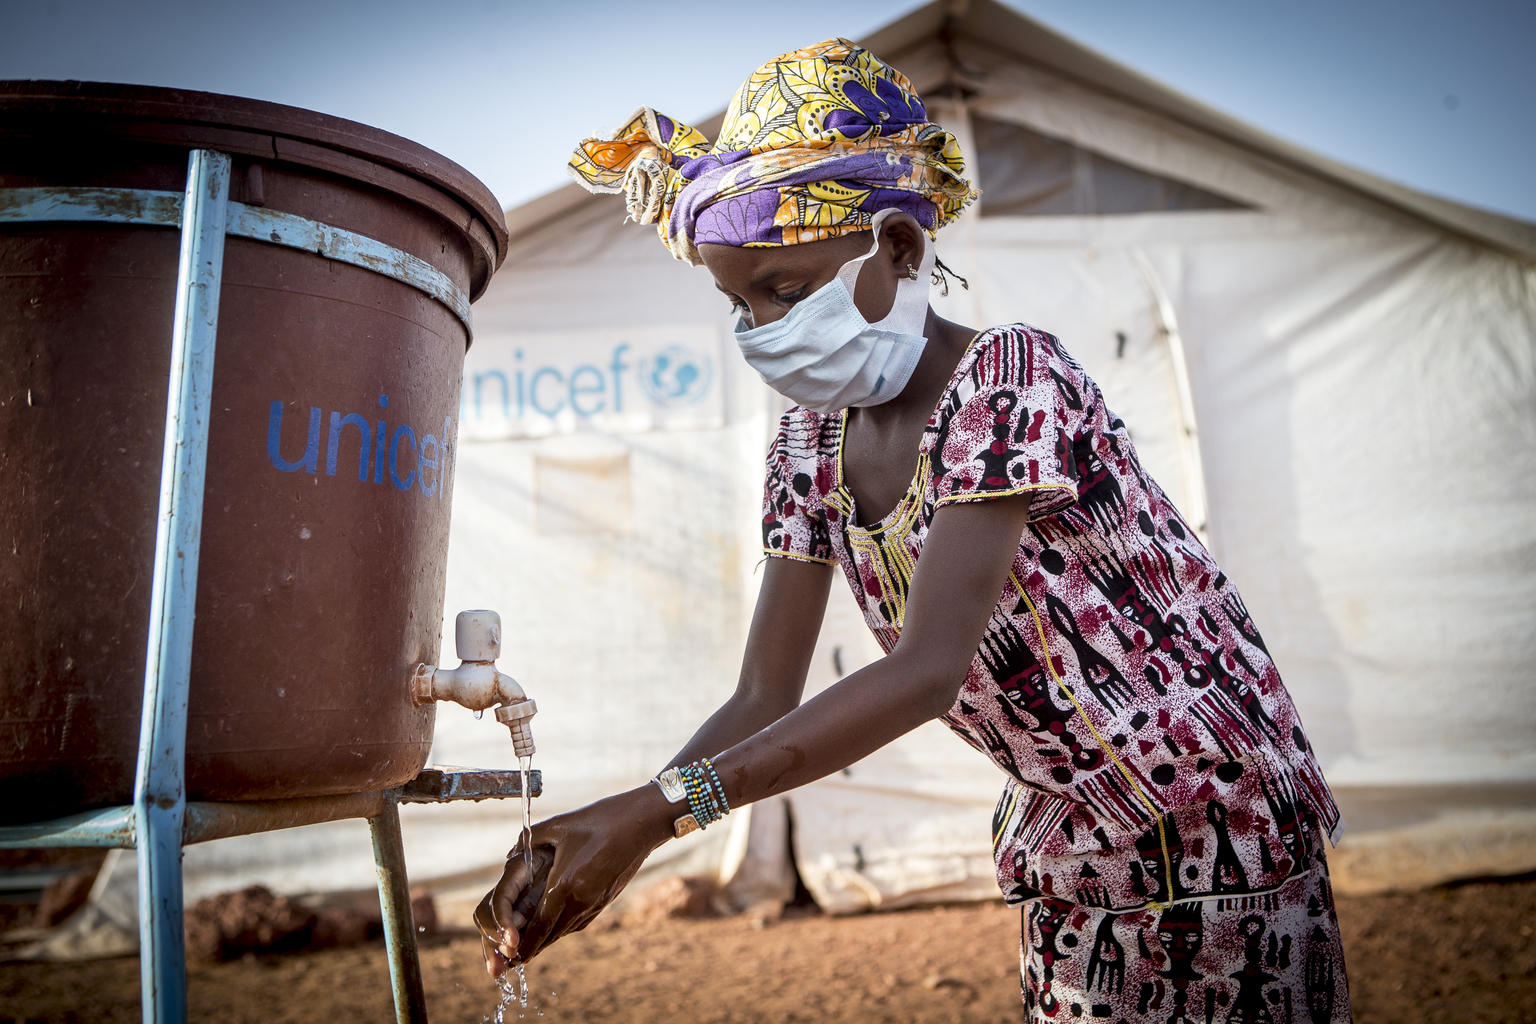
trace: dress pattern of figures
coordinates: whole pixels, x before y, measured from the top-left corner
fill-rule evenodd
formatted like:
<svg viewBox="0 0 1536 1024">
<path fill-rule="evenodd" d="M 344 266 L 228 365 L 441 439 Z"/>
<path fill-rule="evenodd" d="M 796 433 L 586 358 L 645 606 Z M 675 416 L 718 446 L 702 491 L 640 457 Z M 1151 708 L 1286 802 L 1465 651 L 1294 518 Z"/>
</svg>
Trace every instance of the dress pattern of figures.
<svg viewBox="0 0 1536 1024">
<path fill-rule="evenodd" d="M 944 721 L 1009 776 L 993 825 L 998 878 L 1006 899 L 1025 907 L 1020 976 L 1030 1019 L 1098 1018 L 1131 1021 L 1348 1021 L 1348 997 L 1321 836 L 1336 836 L 1340 818 L 1289 696 L 1239 593 L 1137 458 L 1125 425 L 1108 409 L 1097 386 L 1051 335 L 1021 324 L 982 331 L 963 356 L 923 435 L 911 487 L 895 509 L 871 524 L 844 485 L 841 458 L 847 413 L 826 415 L 796 407 L 785 414 L 768 459 L 763 526 L 766 553 L 840 565 L 881 648 L 895 648 L 924 539 L 937 511 L 946 504 L 1021 495 L 1031 502 L 1030 522 L 975 658 Z"/>
</svg>

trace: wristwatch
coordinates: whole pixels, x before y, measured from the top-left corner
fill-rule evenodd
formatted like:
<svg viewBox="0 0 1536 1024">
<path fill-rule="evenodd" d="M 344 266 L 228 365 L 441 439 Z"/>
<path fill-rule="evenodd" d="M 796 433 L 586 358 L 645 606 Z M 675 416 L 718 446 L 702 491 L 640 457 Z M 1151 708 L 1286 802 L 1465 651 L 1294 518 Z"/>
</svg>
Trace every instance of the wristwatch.
<svg viewBox="0 0 1536 1024">
<path fill-rule="evenodd" d="M 672 767 L 661 772 L 652 780 L 670 803 L 683 803 L 687 801 L 686 787 L 679 769 Z M 675 819 L 673 824 L 674 836 L 679 838 L 702 828 L 695 816 L 690 811 Z"/>
<path fill-rule="evenodd" d="M 652 780 L 659 788 L 668 801 L 674 803 L 684 802 L 686 798 L 686 790 L 684 781 L 680 771 L 675 767 L 670 767 L 661 772 Z"/>
</svg>

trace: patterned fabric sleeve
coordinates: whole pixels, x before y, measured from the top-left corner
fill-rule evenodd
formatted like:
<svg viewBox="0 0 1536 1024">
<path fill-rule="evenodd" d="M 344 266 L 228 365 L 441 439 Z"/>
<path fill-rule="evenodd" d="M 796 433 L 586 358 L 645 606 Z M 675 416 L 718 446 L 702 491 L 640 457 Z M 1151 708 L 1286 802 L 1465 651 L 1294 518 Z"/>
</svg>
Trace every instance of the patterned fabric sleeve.
<svg viewBox="0 0 1536 1024">
<path fill-rule="evenodd" d="M 1071 445 L 1071 368 L 1053 366 L 1054 338 L 1029 328 L 1009 326 L 978 342 L 973 364 L 953 390 L 925 444 L 929 447 L 936 505 L 1024 495 L 1031 496 L 1030 520 L 1043 518 L 1072 505 L 1078 498 L 1076 468 Z"/>
<path fill-rule="evenodd" d="M 768 555 L 835 565 L 824 508 L 820 499 L 828 484 L 821 454 L 822 416 L 798 407 L 786 412 L 768 454 L 766 467 L 762 523 L 764 552 Z"/>
</svg>

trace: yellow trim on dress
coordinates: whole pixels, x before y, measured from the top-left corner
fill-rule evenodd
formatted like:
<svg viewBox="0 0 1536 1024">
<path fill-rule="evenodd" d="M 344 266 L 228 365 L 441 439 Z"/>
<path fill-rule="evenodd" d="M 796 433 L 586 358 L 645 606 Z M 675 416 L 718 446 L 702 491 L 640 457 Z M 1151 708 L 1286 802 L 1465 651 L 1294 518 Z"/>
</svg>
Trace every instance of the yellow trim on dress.
<svg viewBox="0 0 1536 1024">
<path fill-rule="evenodd" d="M 835 566 L 839 564 L 836 560 L 823 559 L 797 553 L 764 547 L 762 551 L 766 556 L 790 559 L 825 565 Z"/>
<path fill-rule="evenodd" d="M 1159 813 L 1139 785 L 1114 752 L 1112 745 L 1106 743 L 1087 715 L 1081 703 L 1056 670 L 1051 656 L 1043 627 L 1035 605 L 1010 567 L 1009 577 L 1028 607 L 1037 631 L 1046 665 L 1052 677 L 1074 706 L 1078 714 L 1097 742 L 1132 789 L 1138 800 L 1157 823 L 1164 868 L 1165 884 L 1168 890 L 1168 902 L 1150 901 L 1144 906 L 1153 909 L 1165 909 L 1173 904 L 1174 882 L 1163 814 Z"/>
<path fill-rule="evenodd" d="M 1064 484 L 1043 483 L 1039 484 L 1022 485 L 1005 491 L 973 491 L 948 495 L 936 499 L 934 503 L 936 507 L 949 503 L 956 502 L 992 499 L 1018 495 L 1029 491 L 1054 489 L 1067 491 L 1077 498 L 1078 493 L 1075 487 Z"/>
<path fill-rule="evenodd" d="M 891 607 L 892 626 L 899 634 L 904 625 L 905 599 L 915 576 L 916 560 L 907 543 L 920 514 L 931 462 L 928 453 L 920 450 L 912 477 L 905 492 L 891 511 L 872 527 L 860 526 L 854 515 L 856 508 L 844 482 L 843 457 L 848 412 L 845 408 L 840 417 L 837 444 L 836 477 L 833 493 L 824 499 L 839 509 L 846 521 L 848 545 L 869 555 L 870 566 L 880 586 L 882 601 Z"/>
</svg>

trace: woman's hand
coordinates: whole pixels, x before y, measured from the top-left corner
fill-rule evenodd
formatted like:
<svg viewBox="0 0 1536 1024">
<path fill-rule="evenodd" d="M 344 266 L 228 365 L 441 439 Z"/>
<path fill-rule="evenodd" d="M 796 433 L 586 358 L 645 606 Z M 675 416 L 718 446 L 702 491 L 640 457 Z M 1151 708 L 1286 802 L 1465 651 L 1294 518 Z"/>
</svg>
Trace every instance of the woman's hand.
<svg viewBox="0 0 1536 1024">
<path fill-rule="evenodd" d="M 654 786 L 649 785 L 538 823 L 532 830 L 533 864 L 526 863 L 521 842 L 510 854 L 501 879 L 477 908 L 474 917 L 482 939 L 487 968 L 492 977 L 500 977 L 512 963 L 527 961 L 564 934 L 582 929 L 619 894 L 651 852 L 671 835 L 669 805 Z"/>
</svg>

